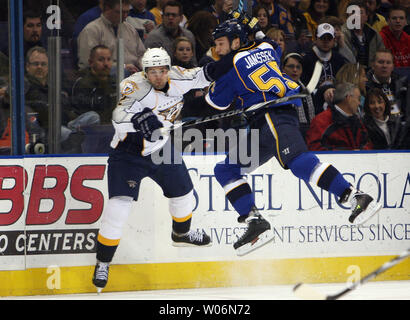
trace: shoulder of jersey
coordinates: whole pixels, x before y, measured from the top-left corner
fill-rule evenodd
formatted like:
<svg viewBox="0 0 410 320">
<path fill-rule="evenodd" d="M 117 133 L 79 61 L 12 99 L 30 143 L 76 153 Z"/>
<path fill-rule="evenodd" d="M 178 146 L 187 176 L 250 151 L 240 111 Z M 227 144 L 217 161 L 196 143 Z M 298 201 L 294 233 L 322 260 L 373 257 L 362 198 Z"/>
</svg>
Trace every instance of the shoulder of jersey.
<svg viewBox="0 0 410 320">
<path fill-rule="evenodd" d="M 257 50 L 271 49 L 274 50 L 273 46 L 268 42 L 264 41 L 260 42 L 257 42 L 253 43 L 253 45 L 249 47 L 245 47 L 240 49 L 236 55 L 235 53 L 234 59 L 234 63 L 236 63 L 239 59 L 252 53 L 257 52 Z"/>
<path fill-rule="evenodd" d="M 169 76 L 171 80 L 188 80 L 193 79 L 196 75 L 201 69 L 202 68 L 198 67 L 187 69 L 177 66 L 172 66 L 170 72 L 169 71 Z"/>
<path fill-rule="evenodd" d="M 127 96 L 134 99 L 140 100 L 148 94 L 152 87 L 145 77 L 144 77 L 142 72 L 137 72 L 122 81 L 120 85 L 120 91 L 123 96 Z"/>
</svg>

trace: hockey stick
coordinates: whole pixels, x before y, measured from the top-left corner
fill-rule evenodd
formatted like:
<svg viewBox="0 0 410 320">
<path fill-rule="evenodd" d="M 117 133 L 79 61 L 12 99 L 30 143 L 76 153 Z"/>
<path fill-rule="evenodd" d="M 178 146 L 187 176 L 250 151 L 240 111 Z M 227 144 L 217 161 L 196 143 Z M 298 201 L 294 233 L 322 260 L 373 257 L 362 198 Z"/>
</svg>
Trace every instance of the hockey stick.
<svg viewBox="0 0 410 320">
<path fill-rule="evenodd" d="M 327 295 L 306 284 L 302 283 L 297 284 L 293 289 L 295 295 L 300 298 L 306 300 L 335 300 L 354 290 L 359 286 L 369 281 L 377 276 L 382 273 L 396 265 L 410 256 L 410 248 L 408 249 L 384 264 L 380 267 L 374 271 L 364 277 L 358 281 L 355 282 L 341 291 L 335 294 Z"/>
<path fill-rule="evenodd" d="M 197 119 L 180 122 L 173 125 L 165 129 L 164 127 L 165 133 L 176 129 L 181 127 L 185 127 L 184 128 L 211 121 L 233 116 L 239 114 L 258 110 L 260 109 L 270 107 L 282 103 L 297 99 L 304 98 L 313 92 L 317 85 L 319 81 L 323 66 L 321 62 L 317 61 L 310 81 L 305 90 L 300 93 L 290 96 L 283 97 L 272 101 L 264 102 L 253 105 L 245 108 L 237 109 L 226 112 L 204 117 Z"/>
</svg>

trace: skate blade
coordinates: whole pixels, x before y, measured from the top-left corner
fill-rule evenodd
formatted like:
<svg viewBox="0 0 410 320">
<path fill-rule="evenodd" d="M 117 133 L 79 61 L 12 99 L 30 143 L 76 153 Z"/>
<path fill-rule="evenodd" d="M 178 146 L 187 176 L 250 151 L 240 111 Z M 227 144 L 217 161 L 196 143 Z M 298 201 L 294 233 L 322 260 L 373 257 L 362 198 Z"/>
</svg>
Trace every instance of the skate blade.
<svg viewBox="0 0 410 320">
<path fill-rule="evenodd" d="M 356 217 L 356 218 L 353 222 L 353 224 L 360 226 L 361 225 L 369 220 L 382 208 L 382 204 L 374 201 L 372 201 L 368 206 L 366 210 Z"/>
<path fill-rule="evenodd" d="M 102 292 L 103 288 L 96 287 L 97 291 L 97 295 L 100 295 Z"/>
<path fill-rule="evenodd" d="M 198 247 L 196 248 L 204 247 L 208 247 L 212 246 L 212 242 L 208 243 L 210 244 L 202 245 L 196 245 L 191 243 L 179 242 L 172 242 L 172 245 L 175 247 Z"/>
<path fill-rule="evenodd" d="M 243 256 L 257 249 L 273 240 L 274 236 L 271 230 L 269 229 L 258 236 L 257 240 L 250 243 L 248 243 L 236 249 L 236 252 L 238 256 Z"/>
</svg>

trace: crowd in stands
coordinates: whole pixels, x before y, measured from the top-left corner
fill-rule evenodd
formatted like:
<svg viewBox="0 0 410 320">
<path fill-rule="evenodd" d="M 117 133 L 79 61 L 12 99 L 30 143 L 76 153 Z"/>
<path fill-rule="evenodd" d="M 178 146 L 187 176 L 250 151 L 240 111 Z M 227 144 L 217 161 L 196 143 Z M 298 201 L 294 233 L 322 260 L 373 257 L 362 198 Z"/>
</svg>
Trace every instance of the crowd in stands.
<svg viewBox="0 0 410 320">
<path fill-rule="evenodd" d="M 302 100 L 303 105 L 298 111 L 301 132 L 311 150 L 351 150 L 410 149 L 410 0 L 253 0 L 251 15 L 258 18 L 260 27 L 267 37 L 277 42 L 282 49 L 281 70 L 303 87 L 310 81 L 316 60 L 323 62 L 323 69 L 318 85 L 313 93 Z M 61 153 L 107 152 L 108 143 L 100 150 L 89 149 L 86 137 L 93 134 L 91 128 L 104 128 L 111 133 L 111 113 L 117 102 L 117 73 L 118 47 L 118 35 L 123 39 L 124 77 L 141 70 L 141 58 L 147 48 L 164 47 L 172 58 L 172 64 L 187 68 L 201 66 L 210 61 L 219 59 L 213 47 L 212 32 L 216 25 L 230 18 L 229 12 L 233 9 L 233 0 L 95 0 L 69 1 L 60 0 L 62 49 L 62 104 Z M 47 7 L 51 1 L 24 0 L 23 25 L 25 64 L 25 82 L 24 87 L 27 118 L 27 142 L 33 134 L 47 145 L 49 98 L 47 39 L 52 32 L 47 26 Z M 8 42 L 7 17 L 2 17 L 0 35 L 0 150 L 10 145 L 9 49 Z M 186 99 L 205 94 L 201 89 L 186 94 Z M 189 110 L 183 113 L 189 116 Z"/>
</svg>

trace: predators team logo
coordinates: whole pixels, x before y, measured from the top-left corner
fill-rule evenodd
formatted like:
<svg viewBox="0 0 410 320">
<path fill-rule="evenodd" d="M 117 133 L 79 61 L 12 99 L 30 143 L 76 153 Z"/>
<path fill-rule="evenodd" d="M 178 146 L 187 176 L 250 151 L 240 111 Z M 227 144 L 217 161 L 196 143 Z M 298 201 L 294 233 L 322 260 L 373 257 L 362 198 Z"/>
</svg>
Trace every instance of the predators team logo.
<svg viewBox="0 0 410 320">
<path fill-rule="evenodd" d="M 138 87 L 136 83 L 131 81 L 127 81 L 124 86 L 121 93 L 124 95 L 130 95 L 136 91 L 137 89 L 138 91 Z"/>
<path fill-rule="evenodd" d="M 175 122 L 175 121 L 180 113 L 181 110 L 184 103 L 180 102 L 179 103 L 159 112 L 159 116 L 160 115 L 167 121 L 171 122 L 171 123 Z"/>
</svg>

